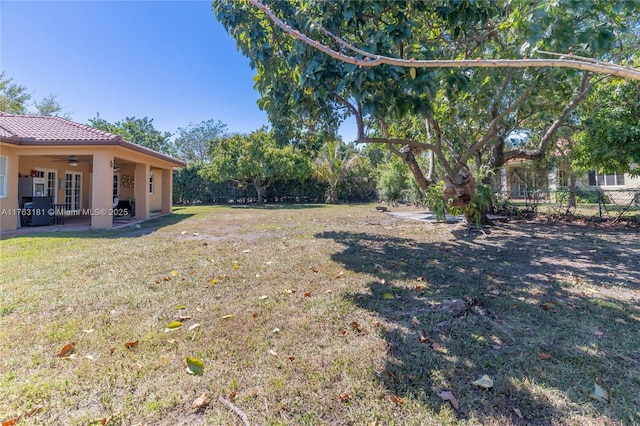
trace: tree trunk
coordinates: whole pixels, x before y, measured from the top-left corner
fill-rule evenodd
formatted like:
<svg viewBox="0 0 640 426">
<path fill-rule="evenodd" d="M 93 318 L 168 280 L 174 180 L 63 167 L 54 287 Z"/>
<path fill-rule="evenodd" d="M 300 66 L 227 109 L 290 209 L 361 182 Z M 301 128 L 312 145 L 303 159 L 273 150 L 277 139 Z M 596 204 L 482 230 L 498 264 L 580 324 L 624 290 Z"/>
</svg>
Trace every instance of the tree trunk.
<svg viewBox="0 0 640 426">
<path fill-rule="evenodd" d="M 329 204 L 338 204 L 338 195 L 337 182 L 334 186 L 334 184 L 330 185 L 330 191 L 329 195 L 328 200 L 327 200 Z"/>
<path fill-rule="evenodd" d="M 264 197 L 265 187 L 262 186 L 260 181 L 254 181 L 253 185 L 256 190 L 257 194 L 257 204 L 262 204 L 264 201 Z"/>
<path fill-rule="evenodd" d="M 567 207 L 569 208 L 574 207 L 575 209 L 576 205 L 576 176 L 572 173 L 570 171 L 568 178 L 568 200 Z"/>
</svg>

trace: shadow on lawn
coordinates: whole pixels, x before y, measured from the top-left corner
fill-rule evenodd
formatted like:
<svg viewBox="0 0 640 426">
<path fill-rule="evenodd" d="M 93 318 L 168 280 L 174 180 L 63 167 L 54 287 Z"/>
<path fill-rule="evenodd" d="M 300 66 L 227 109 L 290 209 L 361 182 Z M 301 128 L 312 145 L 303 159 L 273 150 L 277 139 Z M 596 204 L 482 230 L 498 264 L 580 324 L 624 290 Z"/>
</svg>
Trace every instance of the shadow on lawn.
<svg viewBox="0 0 640 426">
<path fill-rule="evenodd" d="M 628 367 L 638 369 L 638 364 L 640 338 L 632 331 L 638 326 L 630 313 L 639 311 L 633 300 L 606 293 L 606 288 L 621 287 L 629 293 L 640 288 L 640 243 L 619 238 L 615 242 L 598 237 L 604 233 L 585 235 L 584 230 L 552 225 L 526 225 L 525 231 L 529 237 L 503 235 L 486 237 L 461 231 L 456 240 L 438 243 L 424 243 L 416 240 L 365 233 L 325 232 L 316 236 L 342 244 L 345 248 L 332 256 L 333 260 L 358 273 L 374 273 L 369 292 L 350 294 L 353 303 L 377 314 L 381 320 L 379 330 L 388 345 L 386 369 L 378 378 L 393 395 L 417 399 L 437 410 L 448 404 L 436 395 L 449 389 L 460 402 L 459 419 L 473 418 L 495 424 L 557 424 L 568 420 L 557 407 L 567 406 L 574 413 L 598 413 L 625 421 L 638 421 L 633 410 L 636 385 Z M 627 404 L 605 406 L 589 398 L 595 380 L 606 388 L 626 389 Z M 615 304 L 625 311 L 599 306 L 589 294 L 571 289 L 588 282 L 603 285 L 599 300 Z M 458 316 L 441 308 L 440 302 L 466 298 L 474 306 Z M 493 378 L 496 385 L 484 391 L 471 383 L 485 374 Z M 539 360 L 538 353 L 552 355 L 549 360 Z M 626 353 L 627 361 L 616 358 L 616 354 Z M 624 321 L 628 325 L 622 328 L 616 319 Z"/>
<path fill-rule="evenodd" d="M 172 213 L 166 215 L 146 220 L 137 224 L 136 223 L 116 229 L 104 230 L 74 229 L 66 230 L 64 224 L 56 227 L 36 227 L 29 230 L 30 232 L 12 234 L 6 233 L 0 236 L 2 240 L 6 240 L 18 238 L 79 238 L 102 239 L 127 238 L 134 238 L 150 234 L 162 227 L 173 225 L 181 222 L 195 215 L 188 213 Z"/>
</svg>

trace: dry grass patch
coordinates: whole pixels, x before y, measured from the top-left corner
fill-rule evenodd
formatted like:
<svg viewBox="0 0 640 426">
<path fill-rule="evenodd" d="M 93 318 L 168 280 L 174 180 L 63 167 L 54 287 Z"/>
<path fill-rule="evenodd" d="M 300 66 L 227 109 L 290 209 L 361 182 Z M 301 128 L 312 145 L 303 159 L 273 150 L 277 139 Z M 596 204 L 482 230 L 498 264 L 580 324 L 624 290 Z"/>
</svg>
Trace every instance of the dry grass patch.
<svg viewBox="0 0 640 426">
<path fill-rule="evenodd" d="M 502 225 L 485 235 L 449 225 L 404 221 L 375 211 L 372 206 L 303 206 L 266 208 L 180 207 L 173 216 L 146 222 L 142 228 L 105 232 L 46 234 L 1 240 L 1 317 L 0 421 L 23 415 L 20 424 L 59 424 L 84 425 L 109 418 L 109 424 L 239 424 L 241 419 L 216 400 L 223 396 L 241 408 L 254 424 L 416 424 L 632 424 L 640 422 L 640 347 L 638 302 L 640 286 L 640 238 L 636 228 L 601 229 L 530 222 Z M 204 375 L 187 375 L 186 357 L 200 358 L 205 364 Z M 589 397 L 596 382 L 609 391 L 609 404 Z M 486 373 L 495 381 L 491 389 L 482 389 L 472 383 Z M 70 358 L 55 357 L 63 346 L 74 341 L 76 349 Z M 204 392 L 211 404 L 201 411 L 190 406 Z M 437 395 L 450 390 L 460 407 Z M 165 331 L 169 323 L 182 321 L 179 329 Z M 454 299 L 466 300 L 459 312 Z"/>
</svg>

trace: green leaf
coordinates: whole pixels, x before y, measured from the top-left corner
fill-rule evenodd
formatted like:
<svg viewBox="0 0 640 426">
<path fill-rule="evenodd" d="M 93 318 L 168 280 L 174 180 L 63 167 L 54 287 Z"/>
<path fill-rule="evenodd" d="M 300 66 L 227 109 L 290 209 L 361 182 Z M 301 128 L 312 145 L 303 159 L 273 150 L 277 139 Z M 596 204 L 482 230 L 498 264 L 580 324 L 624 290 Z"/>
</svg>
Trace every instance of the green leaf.
<svg viewBox="0 0 640 426">
<path fill-rule="evenodd" d="M 595 384 L 594 389 L 594 393 L 590 394 L 589 396 L 593 399 L 595 399 L 601 402 L 610 403 L 610 401 L 608 393 L 606 390 L 596 383 Z"/>
<path fill-rule="evenodd" d="M 412 66 L 409 70 L 409 75 L 412 80 L 416 78 L 416 69 L 413 67 Z"/>
<path fill-rule="evenodd" d="M 383 294 L 383 299 L 386 300 L 394 300 L 395 298 L 393 294 L 389 292 L 387 292 Z"/>
<path fill-rule="evenodd" d="M 620 311 L 624 311 L 624 308 L 612 302 L 604 301 L 600 300 L 596 300 L 596 302 L 594 302 L 600 306 L 609 308 L 614 309 Z"/>
<path fill-rule="evenodd" d="M 187 368 L 187 372 L 190 374 L 195 375 L 201 375 L 204 373 L 205 367 L 204 363 L 201 359 L 193 357 L 186 357 Z"/>
<path fill-rule="evenodd" d="M 182 305 L 179 305 L 174 308 L 177 310 L 182 310 L 186 309 L 186 306 Z"/>
<path fill-rule="evenodd" d="M 178 321 L 174 321 L 167 325 L 166 331 L 174 330 L 179 328 L 182 326 L 182 322 Z"/>
<path fill-rule="evenodd" d="M 226 315 L 220 318 L 223 320 L 229 319 L 235 317 L 235 315 L 233 314 L 230 314 Z"/>
<path fill-rule="evenodd" d="M 487 375 L 483 375 L 481 378 L 473 382 L 473 384 L 482 388 L 487 389 L 492 388 L 494 385 L 494 381 Z"/>
</svg>

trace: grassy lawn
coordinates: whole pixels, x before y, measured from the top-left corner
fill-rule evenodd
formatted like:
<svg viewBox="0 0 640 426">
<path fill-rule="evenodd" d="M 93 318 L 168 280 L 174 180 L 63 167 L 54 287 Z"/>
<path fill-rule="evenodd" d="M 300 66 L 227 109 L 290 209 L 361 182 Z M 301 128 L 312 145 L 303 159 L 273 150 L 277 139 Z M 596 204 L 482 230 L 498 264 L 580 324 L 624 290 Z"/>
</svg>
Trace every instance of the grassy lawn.
<svg viewBox="0 0 640 426">
<path fill-rule="evenodd" d="M 174 215 L 146 222 L 141 229 L 78 233 L 51 233 L 0 240 L 0 348 L 0 422 L 22 417 L 18 424 L 86 425 L 91 424 L 242 425 L 241 418 L 217 400 L 222 396 L 244 412 L 252 424 L 269 425 L 483 425 L 533 424 L 640 425 L 640 233 L 638 228 L 525 222 L 502 224 L 481 234 L 460 226 L 407 221 L 374 211 L 373 205 L 263 207 L 177 207 Z M 202 375 L 187 374 L 186 356 L 201 359 L 206 367 Z M 210 406 L 199 411 L 191 408 L 193 401 L 206 392 Z M 472 383 L 486 374 L 495 382 L 487 390 Z M 608 393 L 609 402 L 591 396 L 597 384 Z M 76 350 L 66 358 L 55 356 L 72 341 Z M 457 409 L 440 395 L 449 390 L 459 405 Z M 181 319 L 182 327 L 166 332 L 169 323 Z"/>
</svg>

